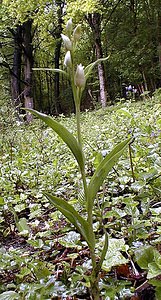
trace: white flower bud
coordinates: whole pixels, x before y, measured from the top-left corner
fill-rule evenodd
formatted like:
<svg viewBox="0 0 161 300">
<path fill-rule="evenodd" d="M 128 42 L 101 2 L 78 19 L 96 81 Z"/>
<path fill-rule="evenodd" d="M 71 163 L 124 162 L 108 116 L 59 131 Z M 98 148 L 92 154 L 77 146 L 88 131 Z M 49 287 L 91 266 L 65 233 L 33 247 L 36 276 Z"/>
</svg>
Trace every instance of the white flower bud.
<svg viewBox="0 0 161 300">
<path fill-rule="evenodd" d="M 74 28 L 73 37 L 75 42 L 79 40 L 81 35 L 81 26 L 79 23 L 75 29 Z"/>
<path fill-rule="evenodd" d="M 72 20 L 72 18 L 70 18 L 67 23 L 66 26 L 66 31 L 70 36 L 72 29 L 73 25 Z"/>
<path fill-rule="evenodd" d="M 66 50 L 72 50 L 72 43 L 68 36 L 67 36 L 63 34 L 61 34 L 62 39 L 64 43 Z"/>
<path fill-rule="evenodd" d="M 85 80 L 84 67 L 83 68 L 82 64 L 79 64 L 78 66 L 77 64 L 77 67 L 74 80 L 75 80 L 75 84 L 77 87 L 81 87 L 80 88 L 85 86 L 86 78 Z"/>
<path fill-rule="evenodd" d="M 64 65 L 67 67 L 71 67 L 72 63 L 70 50 L 69 52 L 68 50 L 67 52 L 64 59 Z"/>
</svg>

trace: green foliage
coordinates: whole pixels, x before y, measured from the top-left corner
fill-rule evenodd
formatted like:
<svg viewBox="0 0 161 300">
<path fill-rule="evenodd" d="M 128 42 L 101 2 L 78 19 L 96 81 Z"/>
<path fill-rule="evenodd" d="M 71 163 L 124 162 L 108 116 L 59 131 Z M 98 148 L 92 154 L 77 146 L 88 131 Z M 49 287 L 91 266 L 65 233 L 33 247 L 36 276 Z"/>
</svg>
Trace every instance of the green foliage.
<svg viewBox="0 0 161 300">
<path fill-rule="evenodd" d="M 98 166 L 88 186 L 87 185 L 87 179 L 85 175 L 84 154 L 82 146 L 82 142 L 80 118 L 80 108 L 82 93 L 85 87 L 85 84 L 94 66 L 105 59 L 99 59 L 85 68 L 80 64 L 75 67 L 74 60 L 76 53 L 77 44 L 80 38 L 80 26 L 78 25 L 74 30 L 71 36 L 72 22 L 73 21 L 69 20 L 66 27 L 67 35 L 61 34 L 66 51 L 64 63 L 67 69 L 72 88 L 76 112 L 77 136 L 77 142 L 74 137 L 68 130 L 51 118 L 43 114 L 33 111 L 35 110 L 28 109 L 29 112 L 35 114 L 38 118 L 42 120 L 58 134 L 72 151 L 78 163 L 80 170 L 84 192 L 87 216 L 87 221 L 68 203 L 63 199 L 53 196 L 48 193 L 44 193 L 50 201 L 76 228 L 81 234 L 87 243 L 89 247 L 92 264 L 92 272 L 89 280 L 91 291 L 91 295 L 95 300 L 99 299 L 99 288 L 98 283 L 100 270 L 108 249 L 107 240 L 107 232 L 105 236 L 105 242 L 98 265 L 96 267 L 95 242 L 95 234 L 93 230 L 93 223 L 94 219 L 93 214 L 93 210 L 94 200 L 107 175 L 118 160 L 122 154 L 126 146 L 130 143 L 131 139 L 129 139 L 115 147 L 109 154 Z M 60 71 L 55 68 L 55 72 Z"/>
<path fill-rule="evenodd" d="M 81 170 L 84 168 L 84 158 L 79 145 L 77 141 L 73 135 L 63 126 L 55 120 L 50 117 L 46 115 L 33 110 L 28 110 L 32 113 L 38 117 L 42 120 L 58 134 L 71 150 L 73 153 L 76 159 Z"/>
<path fill-rule="evenodd" d="M 95 238 L 94 234 L 89 225 L 87 221 L 81 217 L 81 216 L 73 207 L 73 206 L 63 199 L 56 197 L 53 196 L 47 193 L 45 193 L 45 194 L 52 204 L 69 220 L 82 235 L 87 243 L 88 243 L 89 247 L 90 248 L 94 250 L 95 246 Z"/>
<path fill-rule="evenodd" d="M 44 299 L 55 297 L 76 297 L 80 294 L 87 298 L 87 287 L 89 287 L 89 273 L 91 266 L 87 244 L 80 238 L 73 234 L 74 228 L 50 203 L 41 191 L 47 190 L 51 194 L 64 199 L 70 199 L 69 203 L 80 213 L 82 218 L 86 218 L 83 188 L 76 161 L 64 142 L 52 129 L 46 127 L 36 120 L 30 126 L 17 122 L 14 117 L 11 121 L 12 126 L 8 126 L 8 117 L 2 121 L 4 125 L 0 139 L 1 146 L 0 153 L 1 158 L 0 163 L 0 234 L 1 244 L 0 265 L 1 281 L 0 288 L 1 294 L 8 291 L 18 293 L 20 298 L 27 297 L 34 297 L 38 294 Z M 149 267 L 142 266 L 144 272 L 148 272 L 148 268 L 154 271 L 153 263 L 157 264 L 157 269 L 160 273 L 159 258 L 153 259 L 156 248 L 160 243 L 160 190 L 161 180 L 160 139 L 161 135 L 159 122 L 161 110 L 159 99 L 153 99 L 149 102 L 125 103 L 91 112 L 85 112 L 81 114 L 81 119 L 83 146 L 87 164 L 86 171 L 88 183 L 91 179 L 94 172 L 103 159 L 104 152 L 108 154 L 116 144 L 132 131 L 136 140 L 131 144 L 134 171 L 136 180 L 133 182 L 128 155 L 125 151 L 114 168 L 108 174 L 103 186 L 99 190 L 93 209 L 94 219 L 93 225 L 96 238 L 96 253 L 101 259 L 101 251 L 107 243 L 102 235 L 102 223 L 108 232 L 109 238 L 108 258 L 104 260 L 106 271 L 101 271 L 100 287 L 102 298 L 133 295 L 135 287 L 129 281 L 116 279 L 113 272 L 115 266 L 127 261 L 131 264 L 126 252 L 133 258 L 137 250 L 144 254 L 149 244 L 153 255 L 149 262 Z M 75 119 L 74 115 L 67 119 L 62 115 L 56 119 L 76 137 Z M 23 230 L 19 232 L 16 224 L 21 218 L 25 218 L 30 229 L 29 234 L 23 234 Z M 156 288 L 156 296 L 160 293 L 159 281 L 154 277 L 150 281 Z M 18 221 L 14 216 L 13 211 L 17 213 Z M 110 246 L 110 241 L 114 239 L 114 245 Z M 46 274 L 48 268 L 51 275 Z M 41 274 L 41 281 L 39 278 L 37 274 Z M 40 272 L 44 269 L 44 273 Z"/>
</svg>

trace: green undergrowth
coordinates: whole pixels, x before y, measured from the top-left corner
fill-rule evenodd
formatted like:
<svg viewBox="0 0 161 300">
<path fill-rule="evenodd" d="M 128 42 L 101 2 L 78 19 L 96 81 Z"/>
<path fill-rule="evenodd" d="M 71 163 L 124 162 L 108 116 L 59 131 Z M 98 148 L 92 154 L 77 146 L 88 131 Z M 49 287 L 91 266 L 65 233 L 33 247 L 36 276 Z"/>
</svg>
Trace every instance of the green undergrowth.
<svg viewBox="0 0 161 300">
<path fill-rule="evenodd" d="M 77 231 L 49 202 L 43 194 L 46 190 L 57 196 L 66 199 L 85 217 L 85 208 L 83 189 L 77 164 L 69 150 L 63 142 L 54 132 L 39 121 L 35 119 L 31 125 L 27 125 L 8 115 L 7 121 L 1 116 L 0 123 L 1 130 L 0 141 L 0 240 L 0 299 L 89 299 L 89 275 L 91 264 L 88 246 Z M 140 293 L 146 293 L 145 282 L 151 299 L 160 299 L 161 289 L 161 258 L 160 251 L 161 237 L 161 204 L 160 200 L 161 192 L 161 105 L 156 93 L 154 98 L 147 101 L 122 103 L 92 112 L 88 111 L 81 113 L 81 123 L 84 151 L 87 163 L 86 170 L 87 178 L 90 179 L 101 160 L 119 142 L 132 135 L 134 139 L 129 148 L 121 157 L 118 162 L 109 174 L 105 182 L 99 191 L 94 208 L 94 226 L 96 234 L 96 249 L 98 256 L 103 247 L 102 226 L 103 223 L 109 235 L 109 248 L 102 266 L 100 281 L 101 299 L 129 299 L 133 296 L 140 297 Z M 66 117 L 62 115 L 56 119 L 75 135 L 75 116 Z"/>
</svg>

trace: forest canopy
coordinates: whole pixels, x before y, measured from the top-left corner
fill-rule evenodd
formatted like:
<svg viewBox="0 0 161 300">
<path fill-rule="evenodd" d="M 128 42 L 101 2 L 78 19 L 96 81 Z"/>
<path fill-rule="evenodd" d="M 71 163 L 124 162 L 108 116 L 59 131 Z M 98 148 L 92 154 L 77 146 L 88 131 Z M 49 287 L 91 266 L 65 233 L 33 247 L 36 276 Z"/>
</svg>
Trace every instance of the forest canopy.
<svg viewBox="0 0 161 300">
<path fill-rule="evenodd" d="M 80 51 L 77 55 L 77 63 L 81 63 L 85 66 L 93 61 L 102 57 L 110 57 L 107 61 L 98 65 L 94 70 L 90 80 L 90 84 L 84 93 L 82 105 L 82 109 L 95 107 L 99 102 L 103 107 L 114 102 L 119 98 L 124 98 L 124 86 L 132 85 L 138 92 L 138 95 L 155 91 L 161 84 L 161 23 L 160 0 L 147 1 L 143 0 L 117 0 L 67 1 L 61 0 L 55 1 L 37 0 L 20 1 L 2 0 L 0 8 L 1 23 L 0 28 L 0 59 L 1 69 L 0 73 L 1 79 L 0 83 L 3 91 L 8 93 L 15 107 L 33 107 L 41 111 L 56 115 L 60 113 L 71 113 L 74 109 L 72 95 L 69 83 L 62 75 L 45 70 L 37 71 L 33 71 L 33 68 L 64 68 L 63 63 L 64 51 L 62 45 L 61 34 L 65 32 L 65 24 L 71 17 L 74 27 L 79 23 L 82 28 L 82 36 L 79 45 Z"/>
<path fill-rule="evenodd" d="M 2 0 L 0 6 L 1 23 L 0 28 L 0 131 L 0 299 L 57 300 L 63 299 L 70 300 L 88 299 L 99 300 L 161 300 L 161 253 L 160 249 L 161 217 L 160 199 L 161 191 L 161 69 L 161 23 L 160 0 L 95 0 L 91 1 L 35 0 Z"/>
</svg>

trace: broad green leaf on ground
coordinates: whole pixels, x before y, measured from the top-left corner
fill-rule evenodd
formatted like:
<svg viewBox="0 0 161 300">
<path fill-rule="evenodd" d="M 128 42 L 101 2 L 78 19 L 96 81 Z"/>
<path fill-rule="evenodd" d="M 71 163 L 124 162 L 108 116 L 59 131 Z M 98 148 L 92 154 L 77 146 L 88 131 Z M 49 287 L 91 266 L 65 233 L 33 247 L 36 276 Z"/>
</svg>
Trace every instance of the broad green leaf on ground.
<svg viewBox="0 0 161 300">
<path fill-rule="evenodd" d="M 128 263 L 130 261 L 124 257 L 121 252 L 122 251 L 126 251 L 127 245 L 125 245 L 125 243 L 124 239 L 119 239 L 111 238 L 113 239 L 109 239 L 109 247 L 102 265 L 102 269 L 108 272 L 110 271 L 113 266 L 115 266 Z"/>
<path fill-rule="evenodd" d="M 71 206 L 68 202 L 63 199 L 56 197 L 48 193 L 44 193 L 44 194 L 55 207 L 70 221 L 84 238 L 85 240 L 88 244 L 90 248 L 94 249 L 95 245 L 95 238 L 94 234 L 89 225 L 87 221 L 80 216 L 73 206 Z"/>
<path fill-rule="evenodd" d="M 143 246 L 135 252 L 136 261 L 141 268 L 144 269 L 148 270 L 147 278 L 150 279 L 151 279 L 161 274 L 161 256 L 159 252 L 154 248 L 151 246 Z"/>
<path fill-rule="evenodd" d="M 161 275 L 161 269 L 156 262 L 151 262 L 153 263 L 149 263 L 148 266 L 148 270 L 147 279 L 151 279 L 157 277 L 155 276 Z"/>
<path fill-rule="evenodd" d="M 80 234 L 74 231 L 71 231 L 69 232 L 65 235 L 59 238 L 59 243 L 67 248 L 77 248 L 78 246 L 78 244 L 80 240 Z"/>
<path fill-rule="evenodd" d="M 136 260 L 139 266 L 143 269 L 148 269 L 149 262 L 150 263 L 154 261 L 154 248 L 151 246 L 143 246 L 136 250 L 135 255 Z"/>
<path fill-rule="evenodd" d="M 133 139 L 129 138 L 128 139 L 120 143 L 103 159 L 97 168 L 89 184 L 88 189 L 88 208 L 91 209 L 92 209 L 93 205 L 93 202 L 99 189 L 109 172 L 118 160 L 122 154 L 124 150 L 131 141 Z"/>
<path fill-rule="evenodd" d="M 0 198 L 0 205 L 4 205 L 5 203 L 3 198 L 1 196 Z"/>
<path fill-rule="evenodd" d="M 0 295 L 0 300 L 19 300 L 20 299 L 19 294 L 13 291 L 8 291 L 6 292 L 5 292 L 1 294 Z"/>
<path fill-rule="evenodd" d="M 21 234 L 25 234 L 24 235 L 29 233 L 30 231 L 30 229 L 27 223 L 27 222 L 26 218 L 21 218 L 16 225 L 18 230 Z"/>
<path fill-rule="evenodd" d="M 120 109 L 119 109 L 116 111 L 117 113 L 125 116 L 129 118 L 132 118 L 132 116 L 126 108 L 122 108 Z"/>
<path fill-rule="evenodd" d="M 38 118 L 42 120 L 58 134 L 67 145 L 70 149 L 74 155 L 78 163 L 81 170 L 85 169 L 84 168 L 84 158 L 78 143 L 74 136 L 62 125 L 55 120 L 51 117 L 44 114 L 31 109 L 24 109 L 26 110 L 38 117 Z"/>
</svg>

